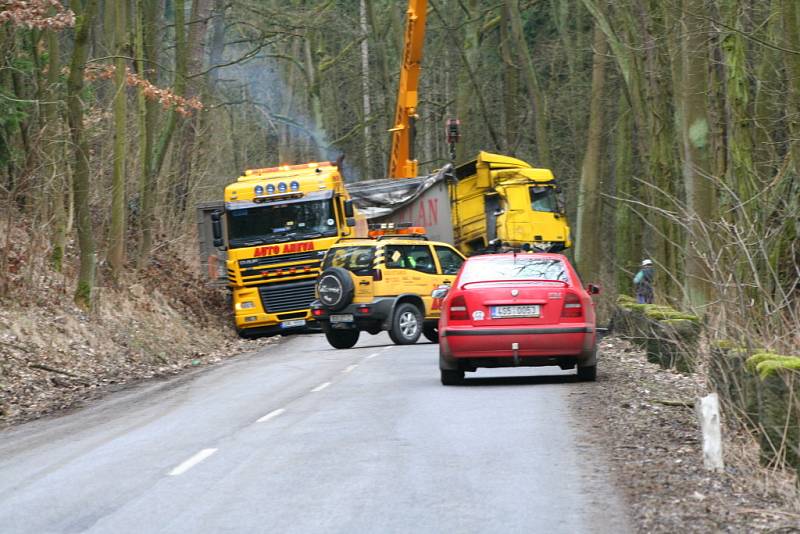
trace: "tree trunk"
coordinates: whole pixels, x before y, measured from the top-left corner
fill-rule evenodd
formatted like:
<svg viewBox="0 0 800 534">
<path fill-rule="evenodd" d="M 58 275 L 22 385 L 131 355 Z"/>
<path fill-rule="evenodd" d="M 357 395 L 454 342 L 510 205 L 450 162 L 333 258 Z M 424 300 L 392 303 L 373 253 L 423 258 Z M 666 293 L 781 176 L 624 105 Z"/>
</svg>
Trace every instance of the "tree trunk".
<svg viewBox="0 0 800 534">
<path fill-rule="evenodd" d="M 371 172 L 373 167 L 371 149 L 372 138 L 370 124 L 372 114 L 370 92 L 369 43 L 367 37 L 369 34 L 369 28 L 367 22 L 367 11 L 366 0 L 360 0 L 360 28 L 364 37 L 361 43 L 362 106 L 363 116 L 363 134 L 364 138 L 363 145 L 363 151 L 364 162 L 362 176 L 367 177 L 373 176 Z"/>
<path fill-rule="evenodd" d="M 43 117 L 45 130 L 50 134 L 46 136 L 45 152 L 47 160 L 46 167 L 49 180 L 47 185 L 48 197 L 52 205 L 50 212 L 52 217 L 51 248 L 51 265 L 55 271 L 61 272 L 66 240 L 66 216 L 64 186 L 63 143 L 60 110 L 60 104 L 61 96 L 58 88 L 60 68 L 60 51 L 58 35 L 55 31 L 50 30 L 45 33 L 48 50 L 48 66 L 46 98 L 50 103 L 43 105 Z"/>
<path fill-rule="evenodd" d="M 84 85 L 83 72 L 87 60 L 89 35 L 97 11 L 97 0 L 87 0 L 83 12 L 77 15 L 74 47 L 72 55 L 67 83 L 67 111 L 72 143 L 74 148 L 74 175 L 73 180 L 75 209 L 80 256 L 80 269 L 77 287 L 74 297 L 76 304 L 85 309 L 91 309 L 95 272 L 95 246 L 89 202 L 90 170 L 89 165 L 89 147 L 83 128 L 83 104 L 81 100 L 81 94 Z"/>
<path fill-rule="evenodd" d="M 594 38 L 591 98 L 587 145 L 582 167 L 577 210 L 577 226 L 575 258 L 580 272 L 585 276 L 595 277 L 599 275 L 603 240 L 598 230 L 602 227 L 600 186 L 602 170 L 603 122 L 603 105 L 607 43 L 605 36 L 598 24 L 595 24 Z"/>
<path fill-rule="evenodd" d="M 127 37 L 127 2 L 121 1 L 113 4 L 114 18 L 114 38 L 115 62 L 113 111 L 114 117 L 114 136 L 111 219 L 108 249 L 108 259 L 113 279 L 118 280 L 125 263 L 125 234 L 126 228 L 125 215 L 126 211 L 125 192 L 126 173 L 125 168 L 125 160 L 127 147 L 126 128 L 126 62 L 124 58 L 127 53 L 128 46 Z"/>
<path fill-rule="evenodd" d="M 137 268 L 142 269 L 149 259 L 149 252 L 152 245 L 152 235 L 156 181 L 153 161 L 157 119 L 159 112 L 158 102 L 145 99 L 144 90 L 140 89 L 138 96 L 140 127 L 140 155 L 141 159 L 140 208 L 139 224 L 140 228 L 139 247 L 137 258 Z M 153 83 L 157 83 L 157 61 L 158 57 L 156 43 L 157 10 L 158 0 L 137 0 L 137 41 L 136 45 L 137 63 L 137 70 L 140 76 Z"/>
<path fill-rule="evenodd" d="M 537 166 L 550 167 L 550 149 L 547 131 L 548 127 L 547 113 L 544 96 L 523 31 L 519 9 L 518 0 L 506 0 L 506 6 L 509 11 L 512 34 L 522 61 L 522 70 L 526 83 L 529 97 L 531 98 L 534 115 L 533 119 L 537 152 L 538 156 Z"/>
<path fill-rule="evenodd" d="M 709 263 L 711 259 L 708 248 L 709 236 L 705 225 L 711 222 L 714 212 L 714 193 L 711 179 L 712 163 L 708 116 L 707 92 L 708 50 L 708 30 L 705 20 L 695 14 L 703 12 L 703 0 L 683 0 L 683 5 L 681 25 L 683 38 L 681 42 L 682 90 L 680 112 L 684 159 L 683 166 L 683 175 L 688 216 L 688 237 L 685 251 L 686 303 L 699 313 L 711 297 Z"/>
</svg>

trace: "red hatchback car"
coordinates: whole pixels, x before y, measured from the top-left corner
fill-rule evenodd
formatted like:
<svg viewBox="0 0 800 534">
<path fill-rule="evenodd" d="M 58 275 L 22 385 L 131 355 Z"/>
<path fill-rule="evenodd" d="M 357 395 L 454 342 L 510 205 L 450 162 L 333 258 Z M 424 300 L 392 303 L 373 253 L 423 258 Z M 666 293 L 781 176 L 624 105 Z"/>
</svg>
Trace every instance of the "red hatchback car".
<svg viewBox="0 0 800 534">
<path fill-rule="evenodd" d="M 590 295 L 599 293 L 599 288 L 590 284 L 585 290 L 576 272 L 565 256 L 558 254 L 507 253 L 469 257 L 463 265 L 451 288 L 441 287 L 432 293 L 434 298 L 442 298 L 439 325 L 440 368 L 442 385 L 455 385 L 463 380 L 465 371 L 474 371 L 480 367 L 544 366 L 557 365 L 563 369 L 577 368 L 578 379 L 591 381 L 596 379 L 596 328 L 594 304 Z"/>
</svg>

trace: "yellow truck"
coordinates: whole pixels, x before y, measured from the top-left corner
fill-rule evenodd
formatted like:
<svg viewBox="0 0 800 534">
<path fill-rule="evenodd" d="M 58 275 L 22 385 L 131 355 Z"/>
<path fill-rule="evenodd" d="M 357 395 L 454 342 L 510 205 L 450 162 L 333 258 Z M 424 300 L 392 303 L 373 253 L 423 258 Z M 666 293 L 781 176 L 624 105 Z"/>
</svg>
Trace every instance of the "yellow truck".
<svg viewBox="0 0 800 534">
<path fill-rule="evenodd" d="M 367 231 L 364 219 L 357 216 L 337 165 L 331 162 L 317 162 L 306 164 L 247 170 L 238 180 L 224 188 L 224 202 L 209 202 L 198 206 L 198 226 L 201 258 L 212 280 L 224 280 L 230 289 L 236 329 L 242 337 L 295 333 L 316 326 L 308 308 L 314 298 L 314 287 L 323 257 L 330 246 L 344 237 L 364 237 Z"/>
<path fill-rule="evenodd" d="M 408 223 L 425 228 L 430 239 L 454 244 L 464 255 L 513 249 L 522 250 L 558 252 L 571 246 L 570 230 L 558 186 L 550 169 L 535 168 L 516 158 L 481 151 L 474 160 L 454 168 L 448 165 L 432 175 L 414 178 L 374 180 L 350 183 L 347 188 L 358 210 L 372 223 Z"/>
</svg>

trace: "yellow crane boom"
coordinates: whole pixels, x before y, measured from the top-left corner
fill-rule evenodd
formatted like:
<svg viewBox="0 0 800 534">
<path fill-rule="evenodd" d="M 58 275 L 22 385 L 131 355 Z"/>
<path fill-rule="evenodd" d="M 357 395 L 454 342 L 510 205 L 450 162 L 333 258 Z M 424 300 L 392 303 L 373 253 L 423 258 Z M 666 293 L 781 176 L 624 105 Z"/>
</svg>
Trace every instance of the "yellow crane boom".
<svg viewBox="0 0 800 534">
<path fill-rule="evenodd" d="M 409 178 L 418 176 L 417 161 L 414 156 L 415 121 L 417 117 L 418 89 L 421 63 L 423 51 L 426 20 L 427 0 L 409 0 L 406 15 L 406 25 L 402 63 L 401 67 L 394 125 L 390 130 L 392 134 L 392 145 L 388 173 L 390 178 Z"/>
</svg>

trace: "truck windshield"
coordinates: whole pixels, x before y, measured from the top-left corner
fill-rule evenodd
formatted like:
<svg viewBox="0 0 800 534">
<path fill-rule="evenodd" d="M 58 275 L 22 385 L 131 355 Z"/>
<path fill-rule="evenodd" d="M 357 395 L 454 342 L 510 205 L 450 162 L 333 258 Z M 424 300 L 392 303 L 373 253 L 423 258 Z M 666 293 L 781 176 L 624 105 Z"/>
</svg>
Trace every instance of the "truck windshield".
<svg viewBox="0 0 800 534">
<path fill-rule="evenodd" d="M 558 213 L 559 209 L 557 192 L 554 187 L 549 187 L 536 186 L 528 188 L 530 189 L 531 204 L 532 210 L 537 211 Z"/>
<path fill-rule="evenodd" d="M 229 244 L 231 248 L 239 248 L 257 245 L 337 235 L 338 231 L 331 200 L 312 201 L 281 204 L 272 204 L 263 206 L 229 210 L 227 214 Z"/>
</svg>

